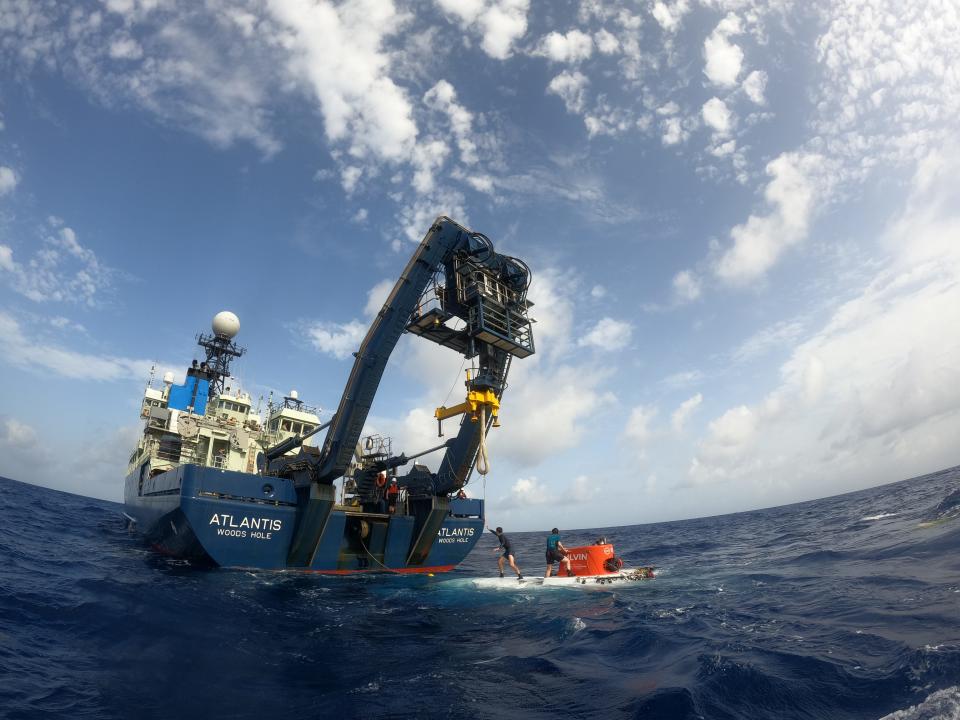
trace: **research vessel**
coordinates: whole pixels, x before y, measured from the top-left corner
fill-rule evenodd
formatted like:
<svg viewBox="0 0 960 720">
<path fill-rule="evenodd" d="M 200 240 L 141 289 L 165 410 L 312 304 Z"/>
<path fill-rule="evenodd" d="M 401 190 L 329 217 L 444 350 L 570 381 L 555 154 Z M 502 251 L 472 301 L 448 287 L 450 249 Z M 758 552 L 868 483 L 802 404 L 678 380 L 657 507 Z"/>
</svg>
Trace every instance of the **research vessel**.
<svg viewBox="0 0 960 720">
<path fill-rule="evenodd" d="M 436 220 L 408 262 L 359 347 L 336 410 L 327 422 L 294 391 L 259 410 L 230 374 L 230 362 L 246 353 L 235 341 L 240 325 L 237 316 L 226 310 L 215 315 L 211 332 L 196 337 L 204 359 L 192 362 L 180 384 L 167 372 L 160 387 L 147 386 L 142 403 L 143 433 L 129 461 L 124 494 L 125 514 L 158 552 L 226 567 L 298 570 L 337 574 L 372 572 L 446 572 L 463 560 L 480 538 L 484 525 L 484 500 L 467 497 L 463 491 L 474 470 L 484 474 L 490 469 L 485 437 L 498 423 L 500 403 L 512 360 L 535 353 L 527 293 L 532 275 L 524 261 L 495 252 L 491 240 L 443 216 Z M 468 363 L 464 402 L 434 411 L 441 439 L 444 419 L 460 418 L 456 434 L 413 454 L 395 453 L 391 438 L 363 434 L 363 428 L 389 356 L 404 333 L 427 339 L 462 355 Z M 413 461 L 433 452 L 444 453 L 436 471 Z"/>
</svg>

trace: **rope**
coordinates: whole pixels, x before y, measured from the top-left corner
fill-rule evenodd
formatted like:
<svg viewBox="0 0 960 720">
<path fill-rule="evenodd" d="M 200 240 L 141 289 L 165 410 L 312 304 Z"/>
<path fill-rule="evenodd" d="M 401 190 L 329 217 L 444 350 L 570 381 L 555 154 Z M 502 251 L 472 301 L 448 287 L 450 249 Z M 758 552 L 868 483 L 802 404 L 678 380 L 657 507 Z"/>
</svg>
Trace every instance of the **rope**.
<svg viewBox="0 0 960 720">
<path fill-rule="evenodd" d="M 359 538 L 362 547 L 369 557 L 376 563 L 385 570 L 392 573 L 399 574 L 403 574 L 399 571 L 386 566 L 377 559 L 369 550 L 365 544 L 362 537 Z"/>
<path fill-rule="evenodd" d="M 486 441 L 486 410 L 485 406 L 481 406 L 479 419 L 480 429 L 480 440 L 476 464 L 476 468 L 478 473 L 483 476 L 487 475 L 490 469 L 490 465 Z"/>
</svg>

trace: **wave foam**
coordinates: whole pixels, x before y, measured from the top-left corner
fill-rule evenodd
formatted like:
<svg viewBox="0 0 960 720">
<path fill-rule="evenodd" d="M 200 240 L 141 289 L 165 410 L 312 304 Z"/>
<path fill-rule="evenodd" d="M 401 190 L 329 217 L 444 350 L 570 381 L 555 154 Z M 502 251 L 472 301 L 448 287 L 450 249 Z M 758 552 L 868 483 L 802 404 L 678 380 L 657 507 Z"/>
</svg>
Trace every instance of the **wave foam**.
<svg viewBox="0 0 960 720">
<path fill-rule="evenodd" d="M 862 517 L 860 521 L 874 521 L 889 517 L 897 516 L 900 513 L 882 513 L 875 515 Z"/>
<path fill-rule="evenodd" d="M 934 692 L 921 703 L 902 710 L 898 710 L 885 716 L 879 720 L 960 720 L 960 686 L 955 686 Z"/>
</svg>

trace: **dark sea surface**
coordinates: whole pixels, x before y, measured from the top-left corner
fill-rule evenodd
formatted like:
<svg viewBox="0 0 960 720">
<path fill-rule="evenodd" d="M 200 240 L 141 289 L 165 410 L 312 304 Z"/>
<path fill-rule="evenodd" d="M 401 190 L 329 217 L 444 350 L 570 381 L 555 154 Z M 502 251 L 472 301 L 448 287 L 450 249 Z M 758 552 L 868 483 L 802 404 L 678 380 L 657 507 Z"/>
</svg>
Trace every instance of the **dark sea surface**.
<svg viewBox="0 0 960 720">
<path fill-rule="evenodd" d="M 681 522 L 564 533 L 566 545 L 586 544 L 602 533 L 612 540 L 629 565 L 660 565 L 658 579 L 612 588 L 475 587 L 472 578 L 494 576 L 493 536 L 485 537 L 458 571 L 434 577 L 386 576 L 345 577 L 202 569 L 158 556 L 127 530 L 121 506 L 0 479 L 0 718 L 559 718 L 960 718 L 960 546 L 960 468 L 870 490 L 781 508 Z M 541 573 L 545 533 L 511 533 L 521 567 L 529 576 Z"/>
</svg>

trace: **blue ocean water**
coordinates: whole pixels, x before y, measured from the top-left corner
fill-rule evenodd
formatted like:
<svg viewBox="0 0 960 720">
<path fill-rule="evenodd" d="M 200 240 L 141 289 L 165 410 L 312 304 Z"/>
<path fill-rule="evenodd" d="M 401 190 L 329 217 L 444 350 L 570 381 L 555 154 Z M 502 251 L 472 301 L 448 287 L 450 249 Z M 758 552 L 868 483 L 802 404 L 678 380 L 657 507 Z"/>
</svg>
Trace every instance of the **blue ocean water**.
<svg viewBox="0 0 960 720">
<path fill-rule="evenodd" d="M 565 544 L 576 545 L 606 534 L 630 565 L 660 565 L 658 579 L 610 588 L 476 587 L 471 579 L 495 575 L 493 537 L 485 538 L 457 571 L 435 577 L 389 576 L 344 577 L 202 569 L 158 556 L 127 530 L 120 506 L 0 479 L 0 717 L 7 718 L 561 718 L 960 718 L 960 484 L 960 467 L 935 474 L 848 495 L 763 511 L 670 523 L 564 533 Z M 511 533 L 520 565 L 528 575 L 541 573 L 545 533 Z"/>
</svg>

